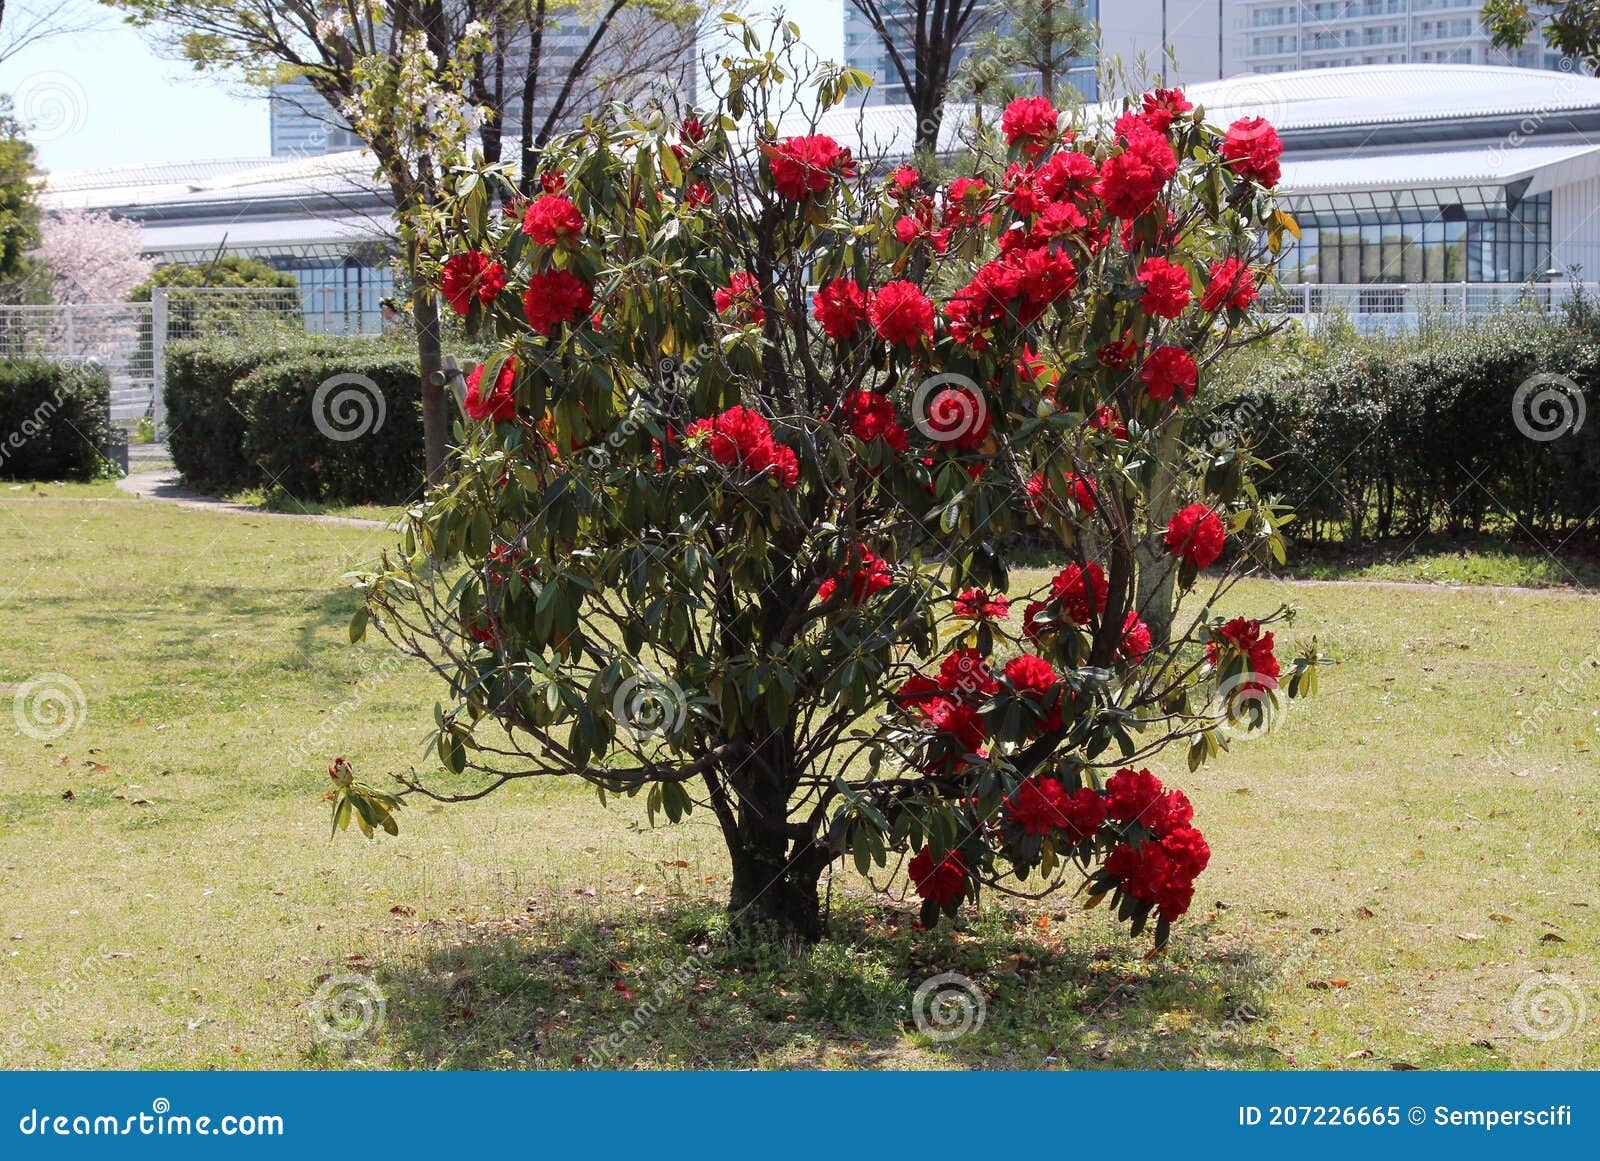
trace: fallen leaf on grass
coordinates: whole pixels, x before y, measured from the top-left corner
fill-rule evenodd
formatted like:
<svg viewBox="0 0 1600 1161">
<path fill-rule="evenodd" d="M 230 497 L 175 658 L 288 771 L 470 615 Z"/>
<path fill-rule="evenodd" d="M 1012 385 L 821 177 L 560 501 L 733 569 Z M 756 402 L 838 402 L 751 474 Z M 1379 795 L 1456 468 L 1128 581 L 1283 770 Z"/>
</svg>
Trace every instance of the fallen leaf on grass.
<svg viewBox="0 0 1600 1161">
<path fill-rule="evenodd" d="M 1375 917 L 1375 912 L 1366 906 L 1358 906 L 1353 913 L 1356 918 L 1363 919 L 1369 919 Z"/>
<path fill-rule="evenodd" d="M 1567 941 L 1559 934 L 1552 932 L 1546 932 L 1541 937 L 1541 942 L 1550 943 L 1563 943 Z"/>
<path fill-rule="evenodd" d="M 1507 914 L 1499 912 L 1490 913 L 1489 918 L 1493 921 L 1505 924 L 1509 924 L 1514 922 L 1513 917 Z"/>
<path fill-rule="evenodd" d="M 1477 942 L 1482 941 L 1484 937 L 1480 934 L 1475 932 L 1465 932 L 1456 934 L 1457 939 L 1464 942 Z"/>
</svg>

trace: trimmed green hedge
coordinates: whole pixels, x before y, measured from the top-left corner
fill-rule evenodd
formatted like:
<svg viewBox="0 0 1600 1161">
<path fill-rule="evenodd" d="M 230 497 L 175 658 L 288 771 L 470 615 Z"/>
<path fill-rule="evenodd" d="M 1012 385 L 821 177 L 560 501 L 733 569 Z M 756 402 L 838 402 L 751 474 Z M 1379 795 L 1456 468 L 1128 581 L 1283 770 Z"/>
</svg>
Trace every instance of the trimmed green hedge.
<svg viewBox="0 0 1600 1161">
<path fill-rule="evenodd" d="M 168 351 L 166 395 L 171 454 L 185 480 L 206 492 L 225 493 L 248 488 L 277 489 L 306 502 L 401 502 L 416 493 L 424 468 L 420 398 L 413 351 L 381 340 L 308 338 L 262 345 L 237 340 L 200 344 L 174 344 Z"/>
<path fill-rule="evenodd" d="M 105 371 L 81 365 L 35 360 L 0 360 L 0 478 L 16 480 L 89 480 L 103 473 L 112 432 L 109 416 L 109 379 Z"/>
<path fill-rule="evenodd" d="M 1230 424 L 1249 435 L 1254 452 L 1274 465 L 1260 485 L 1264 493 L 1278 493 L 1296 510 L 1302 538 L 1358 542 L 1367 536 L 1414 535 L 1430 530 L 1477 531 L 1488 525 L 1513 531 L 1567 533 L 1600 528 L 1600 413 L 1600 325 L 1584 311 L 1562 318 L 1509 314 L 1473 326 L 1440 328 L 1423 337 L 1367 339 L 1346 335 L 1325 346 L 1282 341 L 1231 369 L 1232 381 L 1206 422 Z M 1524 400 L 1519 423 L 1513 407 L 1521 389 Z"/>
</svg>

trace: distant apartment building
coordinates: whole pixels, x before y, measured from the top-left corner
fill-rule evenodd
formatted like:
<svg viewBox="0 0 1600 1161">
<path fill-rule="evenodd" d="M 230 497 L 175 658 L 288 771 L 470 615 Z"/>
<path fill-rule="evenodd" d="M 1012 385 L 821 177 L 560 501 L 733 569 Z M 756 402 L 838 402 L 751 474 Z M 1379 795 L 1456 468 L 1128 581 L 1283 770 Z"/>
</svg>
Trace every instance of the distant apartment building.
<svg viewBox="0 0 1600 1161">
<path fill-rule="evenodd" d="M 1117 57 L 1131 77 L 1196 82 L 1219 79 L 1227 0 L 1081 0 L 1078 6 L 1082 18 L 1096 29 L 1099 52 L 1076 61 L 1063 79 L 1089 101 L 1099 99 L 1099 66 Z M 907 102 L 904 86 L 884 44 L 865 17 L 849 1 L 844 0 L 844 54 L 846 63 L 873 76 L 876 84 L 866 103 L 873 105 L 900 104 Z M 978 29 L 1004 27 L 1009 18 L 1007 5 L 998 1 L 980 4 Z M 896 11 L 907 20 L 915 9 L 909 0 L 880 0 L 892 23 Z M 953 71 L 959 71 L 968 54 L 966 46 L 957 51 Z M 899 40 L 907 47 L 913 40 L 908 30 Z M 1176 67 L 1166 57 L 1165 46 L 1171 45 Z"/>
<path fill-rule="evenodd" d="M 1495 49 L 1480 19 L 1483 0 L 1226 0 L 1232 13 L 1226 28 L 1225 69 L 1227 75 L 1380 64 L 1462 64 L 1544 68 L 1561 68 L 1561 58 L 1535 35 L 1518 51 Z"/>
<path fill-rule="evenodd" d="M 672 90 L 685 102 L 692 102 L 697 68 L 696 44 L 692 35 L 643 13 L 624 12 L 616 17 L 599 51 L 591 58 L 585 73 L 593 81 L 587 91 L 580 85 L 569 99 L 567 124 L 576 125 L 585 113 L 594 112 L 601 84 L 611 95 L 625 98 L 649 91 Z M 273 87 L 269 98 L 272 156 L 277 157 L 307 157 L 353 149 L 363 144 L 346 123 L 308 83 L 301 81 Z M 591 32 L 590 25 L 577 21 L 547 23 L 541 51 L 542 80 L 536 95 L 533 112 L 536 125 L 541 126 L 566 75 L 587 44 Z M 512 41 L 502 82 L 507 94 L 505 138 L 513 143 L 520 134 L 520 101 L 516 97 L 523 79 L 516 41 Z"/>
</svg>

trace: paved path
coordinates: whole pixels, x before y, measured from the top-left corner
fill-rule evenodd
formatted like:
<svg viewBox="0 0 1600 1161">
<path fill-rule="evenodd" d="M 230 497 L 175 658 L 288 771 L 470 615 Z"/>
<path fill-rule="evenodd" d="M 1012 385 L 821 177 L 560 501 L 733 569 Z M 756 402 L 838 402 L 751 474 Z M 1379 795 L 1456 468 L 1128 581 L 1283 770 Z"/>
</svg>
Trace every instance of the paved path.
<svg viewBox="0 0 1600 1161">
<path fill-rule="evenodd" d="M 307 513 L 273 512 L 256 506 L 229 502 L 188 490 L 182 484 L 179 474 L 174 470 L 131 474 L 116 481 L 120 489 L 140 497 L 168 502 L 182 507 L 225 514 L 292 520 L 299 520 L 346 526 L 380 529 L 390 527 L 386 521 Z"/>
</svg>

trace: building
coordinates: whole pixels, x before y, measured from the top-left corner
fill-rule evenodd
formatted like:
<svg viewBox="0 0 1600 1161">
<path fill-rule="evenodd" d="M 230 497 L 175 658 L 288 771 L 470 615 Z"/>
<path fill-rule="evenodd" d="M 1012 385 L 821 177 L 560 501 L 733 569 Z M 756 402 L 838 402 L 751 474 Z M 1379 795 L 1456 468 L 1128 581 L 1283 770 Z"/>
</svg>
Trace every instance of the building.
<svg viewBox="0 0 1600 1161">
<path fill-rule="evenodd" d="M 362 142 L 322 96 L 303 79 L 274 86 L 269 92 L 270 148 L 272 156 L 277 158 L 312 156 L 361 148 Z"/>
<path fill-rule="evenodd" d="M 1227 22 L 1225 74 L 1263 73 L 1382 64 L 1436 64 L 1497 65 L 1534 68 L 1561 68 L 1561 58 L 1534 35 L 1522 49 L 1510 53 L 1493 47 L 1481 21 L 1482 0 L 1227 0 L 1232 17 Z"/>
<path fill-rule="evenodd" d="M 1063 79 L 1088 100 L 1098 100 L 1100 63 L 1116 58 L 1133 74 L 1175 82 L 1197 82 L 1221 77 L 1224 19 L 1228 0 L 1080 0 L 1079 9 L 1084 19 L 1095 27 L 1099 42 L 1099 56 L 1079 60 Z M 873 76 L 875 84 L 868 102 L 879 105 L 907 102 L 903 83 L 878 34 L 849 0 L 844 0 L 844 62 Z M 985 13 L 983 28 L 1006 25 L 1005 5 L 984 3 L 979 10 Z M 959 73 L 968 54 L 965 46 L 956 53 L 953 72 Z M 1166 57 L 1166 46 L 1171 45 L 1176 67 Z M 900 11 L 910 13 L 908 0 L 900 0 Z M 895 0 L 885 0 L 885 9 L 893 10 Z"/>
</svg>

